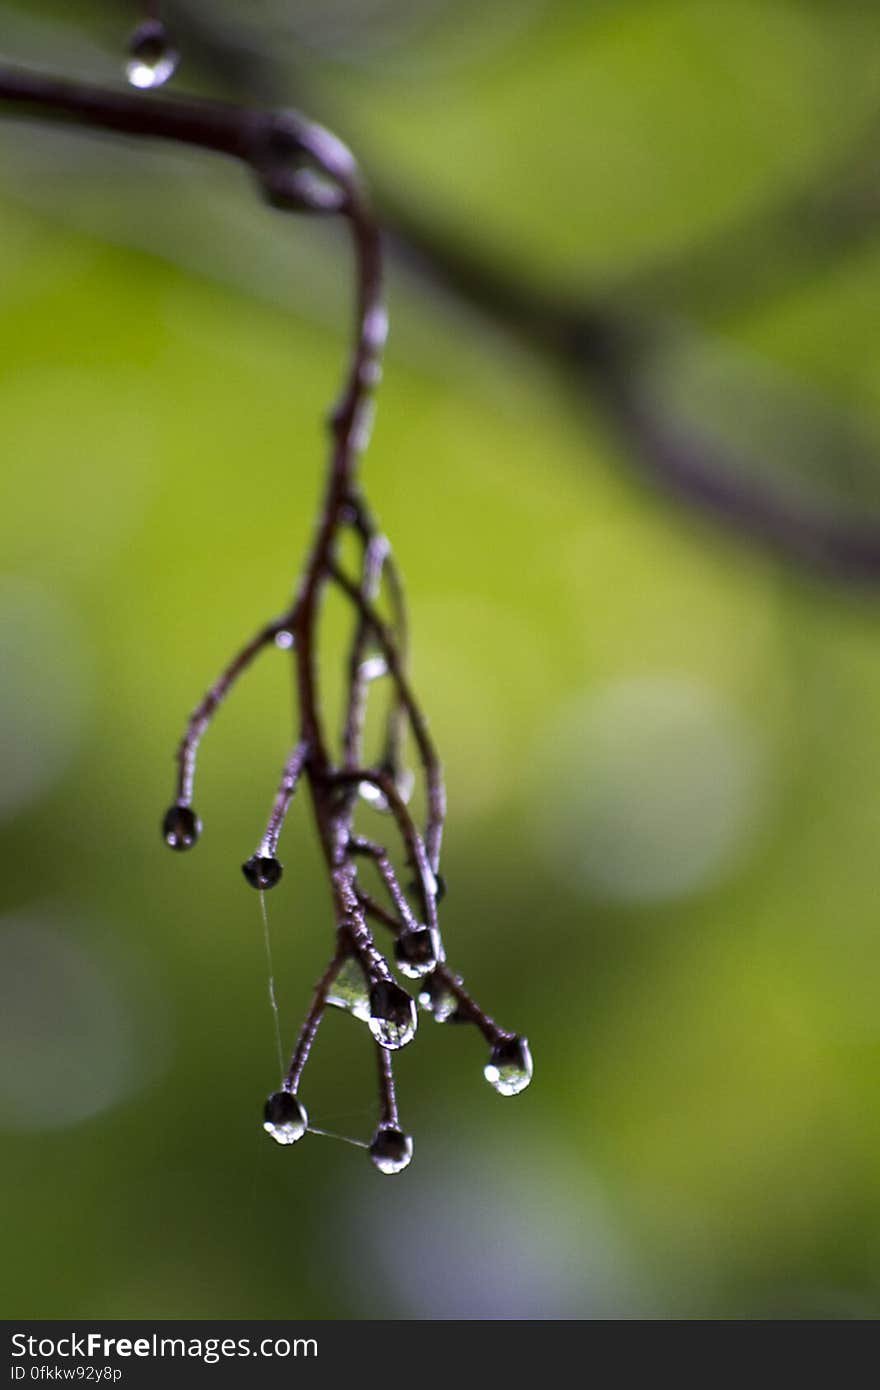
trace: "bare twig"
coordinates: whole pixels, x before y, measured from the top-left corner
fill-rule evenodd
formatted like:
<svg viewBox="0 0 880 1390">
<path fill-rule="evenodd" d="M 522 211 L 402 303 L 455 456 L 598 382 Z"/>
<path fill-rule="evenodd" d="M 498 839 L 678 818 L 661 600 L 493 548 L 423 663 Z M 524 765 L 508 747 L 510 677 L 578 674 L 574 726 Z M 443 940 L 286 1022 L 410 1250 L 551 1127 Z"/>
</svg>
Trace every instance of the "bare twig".
<svg viewBox="0 0 880 1390">
<path fill-rule="evenodd" d="M 376 528 L 357 482 L 357 463 L 368 437 L 373 392 L 378 380 L 387 324 L 383 302 L 379 234 L 351 153 L 327 131 L 291 111 L 272 112 L 188 99 L 160 99 L 99 89 L 38 74 L 0 68 L 0 101 L 25 112 L 142 138 L 180 141 L 239 159 L 252 170 L 266 199 L 280 210 L 337 214 L 349 225 L 354 252 L 356 295 L 353 343 L 341 393 L 330 417 L 331 448 L 325 488 L 312 541 L 291 606 L 240 649 L 193 712 L 179 745 L 176 798 L 163 823 L 164 838 L 176 849 L 189 849 L 202 830 L 192 805 L 196 747 L 225 695 L 261 649 L 284 633 L 295 670 L 300 726 L 256 854 L 243 866 L 247 880 L 261 891 L 273 887 L 282 874 L 275 854 L 282 825 L 297 784 L 305 782 L 327 869 L 335 922 L 336 950 L 317 983 L 280 1091 L 267 1101 L 265 1128 L 286 1145 L 307 1131 L 307 1115 L 295 1096 L 335 978 L 347 959 L 358 961 L 370 990 L 369 1026 L 378 1046 L 381 1120 L 370 1151 L 381 1172 L 398 1172 L 410 1159 L 412 1143 L 399 1129 L 389 1051 L 407 1044 L 416 1030 L 413 1000 L 395 981 L 366 921 L 368 915 L 395 929 L 395 956 L 402 971 L 413 978 L 431 969 L 455 995 L 460 1016 L 474 1022 L 495 1049 L 515 1036 L 501 1031 L 465 993 L 456 976 L 446 974 L 437 926 L 438 871 L 445 803 L 441 764 L 405 669 L 407 628 L 402 586 L 386 540 Z M 323 593 L 331 583 L 351 602 L 356 622 L 346 665 L 348 683 L 341 748 L 335 752 L 323 715 L 317 640 Z M 422 923 L 415 918 L 383 845 L 353 833 L 358 791 L 366 785 L 375 788 L 391 811 L 416 879 Z M 363 658 L 370 638 L 380 647 L 393 698 L 385 744 L 375 765 L 364 758 L 364 714 L 370 686 Z M 427 812 L 424 838 L 410 815 L 396 777 L 404 720 L 411 729 L 425 777 Z M 399 923 L 362 891 L 357 879 L 357 859 L 365 854 L 374 860 L 400 917 Z M 362 569 L 356 583 L 343 574 L 338 561 L 339 542 L 348 530 L 362 540 Z M 394 618 L 386 625 L 374 605 L 384 579 Z"/>
<path fill-rule="evenodd" d="M 200 740 L 220 704 L 240 674 L 244 672 L 259 652 L 273 641 L 283 626 L 282 621 L 276 620 L 264 626 L 237 654 L 220 675 L 194 710 L 179 745 L 177 754 L 178 766 L 177 805 L 187 807 L 191 806 L 197 750 Z"/>
</svg>

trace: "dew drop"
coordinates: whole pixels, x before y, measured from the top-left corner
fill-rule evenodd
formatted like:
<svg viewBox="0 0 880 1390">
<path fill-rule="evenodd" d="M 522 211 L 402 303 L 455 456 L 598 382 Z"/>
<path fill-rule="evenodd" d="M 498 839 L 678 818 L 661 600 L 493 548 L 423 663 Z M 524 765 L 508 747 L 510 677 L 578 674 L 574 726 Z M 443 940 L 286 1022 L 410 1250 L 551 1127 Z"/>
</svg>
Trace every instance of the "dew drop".
<svg viewBox="0 0 880 1390">
<path fill-rule="evenodd" d="M 294 647 L 295 643 L 295 639 L 294 634 L 290 631 L 285 629 L 277 632 L 274 639 L 276 647 L 282 650 L 288 650 Z"/>
<path fill-rule="evenodd" d="M 443 980 L 432 974 L 423 981 L 418 997 L 418 1001 L 421 1007 L 432 1014 L 435 1021 L 441 1023 L 451 1020 L 457 1011 L 457 1001 L 455 996 Z"/>
<path fill-rule="evenodd" d="M 370 1006 L 368 988 L 363 970 L 355 960 L 349 959 L 341 968 L 327 993 L 327 1003 L 335 1007 L 346 1010 L 362 1022 L 370 1022 Z"/>
<path fill-rule="evenodd" d="M 242 872 L 247 882 L 254 888 L 260 890 L 267 890 L 277 885 L 283 875 L 283 868 L 280 862 L 274 857 L 254 854 L 242 866 Z"/>
<path fill-rule="evenodd" d="M 295 1143 L 305 1134 L 308 1126 L 308 1119 L 306 1110 L 292 1093 L 284 1090 L 271 1094 L 265 1103 L 263 1128 L 278 1144 L 287 1145 Z"/>
<path fill-rule="evenodd" d="M 359 784 L 359 793 L 362 799 L 374 809 L 383 813 L 389 813 L 389 808 L 387 798 L 380 788 L 373 783 L 364 781 Z M 415 783 L 414 773 L 408 767 L 398 771 L 393 778 L 394 784 L 401 799 L 406 805 L 409 801 L 412 795 Z"/>
<path fill-rule="evenodd" d="M 389 980 L 382 980 L 374 984 L 370 992 L 370 1005 L 369 1028 L 378 1043 L 389 1050 L 396 1050 L 408 1044 L 414 1036 L 417 1028 L 417 1014 L 414 1001 L 400 986 Z"/>
<path fill-rule="evenodd" d="M 124 70 L 129 84 L 139 89 L 146 90 L 162 87 L 173 75 L 179 62 L 179 55 L 170 41 L 168 33 L 163 23 L 155 19 L 148 19 L 138 26 L 132 34 L 129 44 L 129 56 Z"/>
<path fill-rule="evenodd" d="M 191 807 L 174 804 L 167 810 L 162 823 L 162 835 L 166 844 L 175 851 L 185 851 L 194 846 L 201 833 L 201 822 Z"/>
<path fill-rule="evenodd" d="M 365 659 L 360 666 L 360 676 L 367 683 L 384 677 L 388 671 L 386 660 L 381 654 L 376 654 Z M 381 792 L 370 784 L 366 784 L 374 792 L 384 799 Z"/>
<path fill-rule="evenodd" d="M 533 1065 L 527 1039 L 517 1036 L 513 1036 L 495 1046 L 484 1069 L 485 1078 L 499 1094 L 506 1096 L 516 1095 L 529 1085 L 533 1072 Z"/>
<path fill-rule="evenodd" d="M 411 1162 L 413 1150 L 413 1142 L 410 1136 L 391 1126 L 379 1126 L 373 1138 L 369 1150 L 372 1161 L 377 1169 L 384 1174 L 395 1174 L 404 1170 Z"/>
<path fill-rule="evenodd" d="M 379 787 L 370 782 L 361 782 L 359 786 L 359 793 L 363 801 L 375 809 L 383 812 L 387 811 L 388 807 L 387 799 Z"/>
<path fill-rule="evenodd" d="M 396 939 L 394 949 L 395 959 L 400 972 L 410 978 L 419 978 L 433 971 L 438 963 L 439 954 L 437 933 L 428 928 L 409 928 L 400 932 Z"/>
<path fill-rule="evenodd" d="M 387 340 L 389 324 L 387 311 L 380 305 L 374 305 L 365 316 L 363 327 L 365 341 L 372 350 L 378 352 L 382 350 Z"/>
</svg>

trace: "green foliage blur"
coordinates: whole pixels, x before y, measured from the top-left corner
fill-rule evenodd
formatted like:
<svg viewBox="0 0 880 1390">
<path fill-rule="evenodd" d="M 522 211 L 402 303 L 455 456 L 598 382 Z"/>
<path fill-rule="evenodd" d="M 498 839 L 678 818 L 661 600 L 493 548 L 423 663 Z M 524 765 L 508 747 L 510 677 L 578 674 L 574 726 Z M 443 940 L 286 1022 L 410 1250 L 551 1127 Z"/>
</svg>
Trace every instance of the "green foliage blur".
<svg viewBox="0 0 880 1390">
<path fill-rule="evenodd" d="M 171 792 L 174 748 L 188 710 L 237 646 L 285 602 L 310 533 L 324 459 L 323 417 L 336 389 L 348 331 L 348 250 L 338 232 L 266 211 L 241 170 L 210 158 L 7 120 L 0 124 L 0 758 L 0 1189 L 3 1193 L 2 1315 L 9 1317 L 489 1318 L 872 1317 L 880 1313 L 880 614 L 877 588 L 832 582 L 697 513 L 645 480 L 585 389 L 579 399 L 541 354 L 401 261 L 390 263 L 391 340 L 364 479 L 408 581 L 415 681 L 444 757 L 449 793 L 443 924 L 449 957 L 487 1008 L 532 1041 L 536 1079 L 520 1098 L 501 1101 L 483 1081 L 481 1039 L 421 1016 L 419 1038 L 398 1060 L 400 1102 L 416 1157 L 399 1178 L 380 1178 L 361 1149 L 316 1137 L 280 1150 L 260 1131 L 261 1100 L 277 1081 L 259 903 L 238 869 L 257 841 L 293 731 L 288 658 L 272 650 L 239 687 L 202 744 L 196 801 L 206 832 L 193 855 L 168 855 L 157 830 Z M 340 131 L 411 216 L 536 291 L 644 306 L 690 336 L 697 363 L 738 361 L 771 414 L 779 382 L 880 440 L 880 222 L 872 226 L 880 88 L 880 10 L 857 0 L 519 0 L 514 4 L 277 3 L 253 6 L 247 28 L 287 63 L 291 101 Z M 285 1046 L 290 1044 L 331 941 L 330 907 L 305 803 L 295 803 L 281 846 L 286 876 L 267 901 Z M 3 3 L 4 58 L 117 82 L 130 15 L 120 4 L 32 5 Z M 302 1088 L 314 1124 L 363 1141 L 374 1127 L 372 1059 L 359 1023 L 328 1017 Z M 879 475 L 849 476 L 824 454 L 818 479 L 756 407 L 747 429 L 763 442 L 748 464 L 756 476 L 872 516 Z M 831 184 L 844 166 L 861 222 L 820 244 L 776 209 Z M 174 89 L 219 90 L 186 50 Z M 218 24 L 243 22 L 239 6 L 217 6 Z M 688 405 L 712 414 L 697 377 Z"/>
</svg>

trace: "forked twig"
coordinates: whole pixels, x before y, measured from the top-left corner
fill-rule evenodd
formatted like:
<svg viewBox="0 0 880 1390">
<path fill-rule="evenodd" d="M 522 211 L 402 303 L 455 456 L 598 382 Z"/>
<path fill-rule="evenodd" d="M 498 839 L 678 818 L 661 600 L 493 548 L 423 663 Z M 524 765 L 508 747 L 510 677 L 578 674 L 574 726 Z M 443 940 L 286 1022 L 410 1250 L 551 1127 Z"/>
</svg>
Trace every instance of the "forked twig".
<svg viewBox="0 0 880 1390">
<path fill-rule="evenodd" d="M 326 864 L 335 924 L 335 951 L 315 988 L 282 1084 L 266 1103 L 265 1127 L 279 1143 L 294 1143 L 308 1130 L 308 1117 L 297 1095 L 304 1069 L 335 983 L 350 961 L 363 973 L 367 998 L 362 1013 L 374 1038 L 379 1080 L 379 1119 L 369 1151 L 378 1170 L 397 1173 L 410 1162 L 412 1142 L 400 1129 L 390 1054 L 413 1038 L 417 1016 L 412 997 L 398 984 L 373 938 L 368 918 L 392 929 L 396 964 L 405 977 L 419 981 L 419 1001 L 437 1017 L 473 1022 L 493 1049 L 484 1074 L 501 1094 L 513 1094 L 529 1083 L 532 1065 L 526 1040 L 501 1029 L 476 1004 L 445 965 L 436 912 L 442 888 L 438 869 L 446 804 L 441 763 L 407 672 L 407 623 L 402 584 L 387 541 L 376 527 L 357 480 L 357 463 L 369 435 L 373 393 L 379 380 L 387 323 L 383 302 L 379 234 L 352 155 L 332 134 L 292 111 L 271 112 L 190 99 L 168 99 L 100 89 L 32 73 L 0 68 L 0 102 L 29 114 L 65 120 L 130 136 L 178 141 L 235 157 L 250 167 L 265 198 L 277 209 L 343 217 L 351 233 L 355 265 L 355 332 L 343 386 L 329 421 L 331 444 L 325 487 L 313 538 L 292 603 L 239 650 L 193 711 L 178 748 L 175 799 L 163 822 L 163 836 L 171 848 L 185 851 L 197 842 L 202 828 L 192 804 L 196 755 L 201 738 L 238 676 L 273 641 L 287 650 L 295 666 L 299 730 L 256 852 L 242 867 L 249 884 L 263 891 L 282 877 L 276 849 L 285 817 L 298 785 L 305 785 Z M 351 605 L 355 622 L 347 656 L 343 727 L 339 741 L 330 736 L 323 713 L 317 639 L 323 596 L 331 584 Z M 386 845 L 355 832 L 355 813 L 366 792 L 389 810 L 415 881 L 416 911 L 399 881 Z M 382 678 L 392 695 L 382 743 L 374 762 L 364 756 L 365 713 L 371 689 Z M 402 755 L 407 729 L 412 737 L 424 777 L 426 810 L 424 830 L 419 829 L 408 807 Z M 392 901 L 393 913 L 376 902 L 359 883 L 359 860 L 372 859 Z M 342 571 L 339 544 L 347 533 L 361 540 L 361 571 L 354 581 Z M 388 596 L 392 620 L 385 622 L 376 605 L 383 588 Z M 369 660 L 369 645 L 377 646 L 381 660 Z"/>
</svg>

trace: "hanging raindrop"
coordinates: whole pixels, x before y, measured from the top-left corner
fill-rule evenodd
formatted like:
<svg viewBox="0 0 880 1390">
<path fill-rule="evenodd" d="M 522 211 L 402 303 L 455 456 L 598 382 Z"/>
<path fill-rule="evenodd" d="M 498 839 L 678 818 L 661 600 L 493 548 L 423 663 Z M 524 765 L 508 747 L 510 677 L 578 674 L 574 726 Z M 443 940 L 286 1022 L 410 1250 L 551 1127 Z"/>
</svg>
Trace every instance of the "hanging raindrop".
<svg viewBox="0 0 880 1390">
<path fill-rule="evenodd" d="M 189 850 L 197 841 L 201 833 L 201 822 L 191 807 L 174 804 L 167 810 L 162 823 L 162 835 L 166 844 L 175 851 Z"/>
<path fill-rule="evenodd" d="M 394 947 L 395 960 L 400 971 L 410 978 L 419 978 L 434 970 L 438 962 L 439 957 L 437 933 L 428 928 L 406 928 L 397 935 Z"/>
<path fill-rule="evenodd" d="M 513 1036 L 494 1046 L 484 1070 L 485 1078 L 499 1094 L 506 1096 L 516 1095 L 529 1085 L 533 1072 L 533 1065 L 527 1039 L 517 1036 Z"/>
<path fill-rule="evenodd" d="M 418 1001 L 421 1007 L 432 1014 L 435 1021 L 440 1023 L 448 1021 L 455 1015 L 458 1005 L 458 1001 L 453 993 L 442 979 L 435 975 L 431 975 L 424 979 L 419 992 Z"/>
<path fill-rule="evenodd" d="M 377 1169 L 384 1174 L 397 1174 L 408 1166 L 412 1158 L 413 1144 L 412 1138 L 393 1126 L 379 1126 L 373 1138 L 369 1150 L 372 1161 Z"/>
<path fill-rule="evenodd" d="M 129 55 L 125 68 L 126 77 L 130 85 L 143 90 L 153 89 L 163 86 L 175 72 L 179 61 L 179 55 L 171 42 L 165 25 L 159 19 L 147 19 L 134 30 L 129 43 Z"/>
<path fill-rule="evenodd" d="M 287 1091 L 279 1091 L 270 1095 L 265 1103 L 263 1128 L 278 1144 L 287 1145 L 297 1142 L 306 1132 L 308 1125 L 308 1119 L 306 1110 L 292 1093 Z"/>
<path fill-rule="evenodd" d="M 379 980 L 370 990 L 370 1007 L 369 1028 L 378 1043 L 389 1050 L 396 1050 L 408 1044 L 414 1037 L 417 1026 L 417 1014 L 414 1002 L 406 992 L 391 980 Z"/>
<path fill-rule="evenodd" d="M 363 970 L 355 960 L 349 959 L 342 966 L 329 989 L 326 998 L 329 1005 L 346 1010 L 361 1022 L 370 1022 L 370 1006 L 368 988 Z"/>
<path fill-rule="evenodd" d="M 260 890 L 272 889 L 280 880 L 283 873 L 283 868 L 280 862 L 274 857 L 254 854 L 242 866 L 242 872 L 247 882 L 254 888 Z"/>
</svg>

